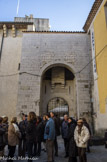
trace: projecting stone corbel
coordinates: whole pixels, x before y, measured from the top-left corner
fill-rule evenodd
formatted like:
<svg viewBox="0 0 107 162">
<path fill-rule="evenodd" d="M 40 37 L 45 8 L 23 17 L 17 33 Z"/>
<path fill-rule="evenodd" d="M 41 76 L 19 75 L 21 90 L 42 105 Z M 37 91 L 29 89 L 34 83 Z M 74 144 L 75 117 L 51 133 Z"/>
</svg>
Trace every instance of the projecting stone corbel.
<svg viewBox="0 0 107 162">
<path fill-rule="evenodd" d="M 7 27 L 4 23 L 3 27 L 3 31 L 4 37 L 7 37 Z"/>
<path fill-rule="evenodd" d="M 12 36 L 15 37 L 16 37 L 16 30 L 15 25 L 12 25 Z"/>
</svg>

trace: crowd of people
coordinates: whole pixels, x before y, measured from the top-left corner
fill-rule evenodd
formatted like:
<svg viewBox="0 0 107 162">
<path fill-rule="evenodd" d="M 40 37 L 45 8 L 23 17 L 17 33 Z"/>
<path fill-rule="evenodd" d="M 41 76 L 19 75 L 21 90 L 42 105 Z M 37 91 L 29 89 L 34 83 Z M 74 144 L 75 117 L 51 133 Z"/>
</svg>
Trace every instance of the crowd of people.
<svg viewBox="0 0 107 162">
<path fill-rule="evenodd" d="M 47 153 L 47 162 L 54 162 L 54 157 L 59 155 L 58 154 L 58 142 L 57 137 L 61 135 L 63 139 L 64 143 L 65 150 L 65 154 L 64 158 L 68 157 L 68 161 L 71 162 L 77 162 L 77 155 L 79 158 L 79 162 L 87 162 L 86 151 L 90 151 L 88 142 L 90 138 L 91 134 L 91 132 L 88 124 L 84 118 L 81 118 L 77 121 L 71 117 L 68 117 L 68 115 L 64 115 L 64 116 L 63 120 L 62 120 L 52 112 L 46 114 L 42 117 L 38 116 L 36 116 L 35 112 L 30 112 L 28 115 L 22 114 L 22 121 L 18 123 L 16 117 L 13 117 L 10 123 L 8 123 L 8 117 L 0 117 L 0 157 L 4 157 L 4 149 L 7 144 L 8 146 L 8 157 L 7 161 L 13 161 L 14 154 L 15 154 L 16 147 L 18 144 L 18 156 L 20 157 L 24 157 L 28 156 L 28 161 L 31 162 L 33 157 L 37 157 L 41 156 L 41 150 L 42 150 Z"/>
</svg>

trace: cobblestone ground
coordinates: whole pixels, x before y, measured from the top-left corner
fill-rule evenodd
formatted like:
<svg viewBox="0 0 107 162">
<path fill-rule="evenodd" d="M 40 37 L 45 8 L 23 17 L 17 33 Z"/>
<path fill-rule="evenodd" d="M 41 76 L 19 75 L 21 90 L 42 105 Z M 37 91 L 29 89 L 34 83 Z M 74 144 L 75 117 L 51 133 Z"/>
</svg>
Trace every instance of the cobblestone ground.
<svg viewBox="0 0 107 162">
<path fill-rule="evenodd" d="M 88 161 L 86 162 L 107 162 L 107 148 L 106 150 L 104 146 L 92 146 L 91 148 L 90 146 L 91 152 L 92 153 L 87 153 L 87 157 Z M 68 158 L 64 158 L 65 153 L 64 150 L 63 139 L 62 141 L 61 137 L 58 138 L 59 152 L 59 156 L 57 157 L 55 157 L 55 162 L 68 162 Z M 47 157 L 46 153 L 42 151 L 41 153 L 41 157 L 33 161 L 40 162 L 45 162 L 47 161 Z M 16 160 L 13 162 L 19 162 L 24 161 L 22 162 L 27 162 L 27 160 Z M 16 157 L 17 155 L 17 150 L 16 152 Z M 5 160 L 2 161 L 5 162 Z"/>
</svg>

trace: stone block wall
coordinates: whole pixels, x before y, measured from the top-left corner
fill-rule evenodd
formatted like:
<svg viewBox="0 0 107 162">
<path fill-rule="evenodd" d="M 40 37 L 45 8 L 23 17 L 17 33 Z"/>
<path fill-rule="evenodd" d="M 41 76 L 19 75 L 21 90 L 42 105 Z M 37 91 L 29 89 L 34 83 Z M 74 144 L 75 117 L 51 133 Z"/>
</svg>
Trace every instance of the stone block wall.
<svg viewBox="0 0 107 162">
<path fill-rule="evenodd" d="M 40 104 L 41 88 L 41 84 L 42 80 L 41 78 L 44 71 L 50 67 L 58 66 L 58 65 L 62 66 L 67 67 L 74 73 L 75 77 L 75 97 L 73 98 L 75 102 L 75 109 L 77 109 L 77 116 L 80 116 L 84 114 L 88 116 L 89 116 L 90 112 L 91 112 L 90 99 L 90 91 L 91 73 L 91 69 L 90 65 L 85 68 L 81 73 L 76 73 L 79 72 L 90 60 L 91 51 L 90 46 L 90 36 L 84 33 L 50 33 L 52 32 L 46 33 L 41 33 L 37 32 L 27 33 L 27 32 L 23 34 L 22 50 L 21 59 L 21 72 L 26 72 L 30 73 L 34 75 L 24 74 L 21 75 L 19 79 L 18 101 L 17 108 L 17 112 L 19 115 L 21 111 L 28 113 L 29 111 L 33 111 L 37 112 L 38 115 L 40 111 L 39 108 Z M 35 75 L 39 76 L 33 76 Z"/>
</svg>

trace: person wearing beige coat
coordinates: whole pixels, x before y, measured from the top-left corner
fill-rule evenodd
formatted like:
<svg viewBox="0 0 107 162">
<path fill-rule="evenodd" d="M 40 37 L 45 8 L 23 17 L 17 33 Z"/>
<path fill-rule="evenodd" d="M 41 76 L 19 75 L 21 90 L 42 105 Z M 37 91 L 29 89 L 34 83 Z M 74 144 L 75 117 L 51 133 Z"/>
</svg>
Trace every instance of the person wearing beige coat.
<svg viewBox="0 0 107 162">
<path fill-rule="evenodd" d="M 8 145 L 13 146 L 15 146 L 19 144 L 19 131 L 16 131 L 15 133 L 15 129 L 12 123 L 11 123 L 8 129 Z"/>
<path fill-rule="evenodd" d="M 12 159 L 14 156 L 15 151 L 16 147 L 16 144 L 17 146 L 19 142 L 19 138 L 21 135 L 19 129 L 16 123 L 17 123 L 17 118 L 16 117 L 12 118 L 12 119 L 8 129 L 8 145 L 9 151 L 8 158 L 10 158 L 10 160 L 7 160 L 12 162 L 13 160 Z"/>
<path fill-rule="evenodd" d="M 79 119 L 77 123 L 77 125 L 74 132 L 74 137 L 76 144 L 78 148 L 79 161 L 82 162 L 87 162 L 86 154 L 86 150 L 89 138 L 90 138 L 90 134 L 89 131 L 86 126 L 83 125 L 83 120 L 81 119 Z"/>
</svg>

